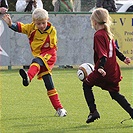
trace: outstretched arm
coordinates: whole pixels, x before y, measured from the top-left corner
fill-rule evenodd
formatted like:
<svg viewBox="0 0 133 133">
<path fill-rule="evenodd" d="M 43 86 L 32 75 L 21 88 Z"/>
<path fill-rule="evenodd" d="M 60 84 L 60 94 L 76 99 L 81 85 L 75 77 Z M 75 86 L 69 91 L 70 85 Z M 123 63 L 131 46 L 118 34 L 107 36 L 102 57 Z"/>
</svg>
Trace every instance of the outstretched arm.
<svg viewBox="0 0 133 133">
<path fill-rule="evenodd" d="M 116 54 L 118 58 L 126 64 L 129 65 L 131 61 L 132 60 L 128 57 L 126 57 L 118 50 L 120 49 L 116 48 Z"/>
</svg>

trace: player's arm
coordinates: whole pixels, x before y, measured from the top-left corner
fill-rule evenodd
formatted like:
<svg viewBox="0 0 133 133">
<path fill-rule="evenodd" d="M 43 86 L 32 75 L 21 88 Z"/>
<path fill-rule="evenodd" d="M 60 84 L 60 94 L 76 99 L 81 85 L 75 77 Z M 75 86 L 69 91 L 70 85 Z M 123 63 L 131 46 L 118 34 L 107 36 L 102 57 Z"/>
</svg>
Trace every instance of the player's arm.
<svg viewBox="0 0 133 133">
<path fill-rule="evenodd" d="M 107 60 L 107 57 L 103 56 L 104 57 L 100 58 L 99 67 L 100 68 L 104 69 L 104 66 Z"/>
<path fill-rule="evenodd" d="M 104 70 L 104 67 L 107 60 L 107 57 L 104 56 L 100 58 L 99 66 L 98 71 L 103 77 L 107 74 L 106 73 Z"/>
<path fill-rule="evenodd" d="M 126 58 L 119 50 L 116 46 L 116 56 L 122 61 L 124 61 Z"/>
<path fill-rule="evenodd" d="M 12 23 L 12 25 L 8 27 L 17 32 L 19 32 L 19 29 L 17 23 Z"/>
<path fill-rule="evenodd" d="M 116 56 L 122 61 L 126 64 L 128 65 L 131 61 L 132 60 L 128 57 L 125 57 L 119 50 L 116 46 Z"/>
</svg>

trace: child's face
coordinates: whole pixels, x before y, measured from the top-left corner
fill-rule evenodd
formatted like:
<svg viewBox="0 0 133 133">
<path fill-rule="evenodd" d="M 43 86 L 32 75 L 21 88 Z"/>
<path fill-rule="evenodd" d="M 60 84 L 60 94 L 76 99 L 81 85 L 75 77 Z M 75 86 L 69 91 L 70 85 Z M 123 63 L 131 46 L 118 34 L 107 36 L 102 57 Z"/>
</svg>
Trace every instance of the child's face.
<svg viewBox="0 0 133 133">
<path fill-rule="evenodd" d="M 42 32 L 44 32 L 44 30 L 45 30 L 47 26 L 47 21 L 49 20 L 43 19 L 41 20 L 37 20 L 34 22 L 37 28 Z"/>
</svg>

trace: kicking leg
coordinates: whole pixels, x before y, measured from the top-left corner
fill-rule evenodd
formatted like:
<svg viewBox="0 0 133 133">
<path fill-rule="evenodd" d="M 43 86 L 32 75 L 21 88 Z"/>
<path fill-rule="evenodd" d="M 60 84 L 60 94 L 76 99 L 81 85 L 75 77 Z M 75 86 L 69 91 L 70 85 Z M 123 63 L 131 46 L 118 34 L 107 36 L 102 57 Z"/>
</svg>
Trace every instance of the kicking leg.
<svg viewBox="0 0 133 133">
<path fill-rule="evenodd" d="M 40 66 L 43 66 L 44 65 L 43 61 L 39 58 L 34 58 L 32 61 L 32 65 L 31 63 L 29 70 L 28 68 L 28 72 L 27 73 L 24 69 L 20 69 L 19 72 L 19 73 L 23 80 L 23 84 L 24 86 L 28 86 L 30 82 L 34 77 L 40 70 Z"/>
</svg>

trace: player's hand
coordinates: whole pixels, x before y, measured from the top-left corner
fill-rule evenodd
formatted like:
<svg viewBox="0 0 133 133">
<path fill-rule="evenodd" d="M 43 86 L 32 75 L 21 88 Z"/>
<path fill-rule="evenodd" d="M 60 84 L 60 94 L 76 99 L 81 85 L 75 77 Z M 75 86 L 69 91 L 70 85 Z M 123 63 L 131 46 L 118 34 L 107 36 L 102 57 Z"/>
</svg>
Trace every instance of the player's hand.
<svg viewBox="0 0 133 133">
<path fill-rule="evenodd" d="M 5 13 L 9 10 L 8 9 L 4 7 L 0 7 L 0 13 L 4 14 Z"/>
<path fill-rule="evenodd" d="M 13 25 L 12 24 L 12 21 L 10 15 L 8 14 L 4 14 L 2 18 L 3 18 L 3 19 L 8 25 L 9 26 Z"/>
<path fill-rule="evenodd" d="M 105 69 L 99 68 L 98 71 L 103 77 L 107 74 L 106 73 L 104 70 Z"/>
<path fill-rule="evenodd" d="M 126 59 L 124 61 L 125 64 L 129 65 L 131 61 L 132 60 L 128 57 L 126 57 Z"/>
</svg>

